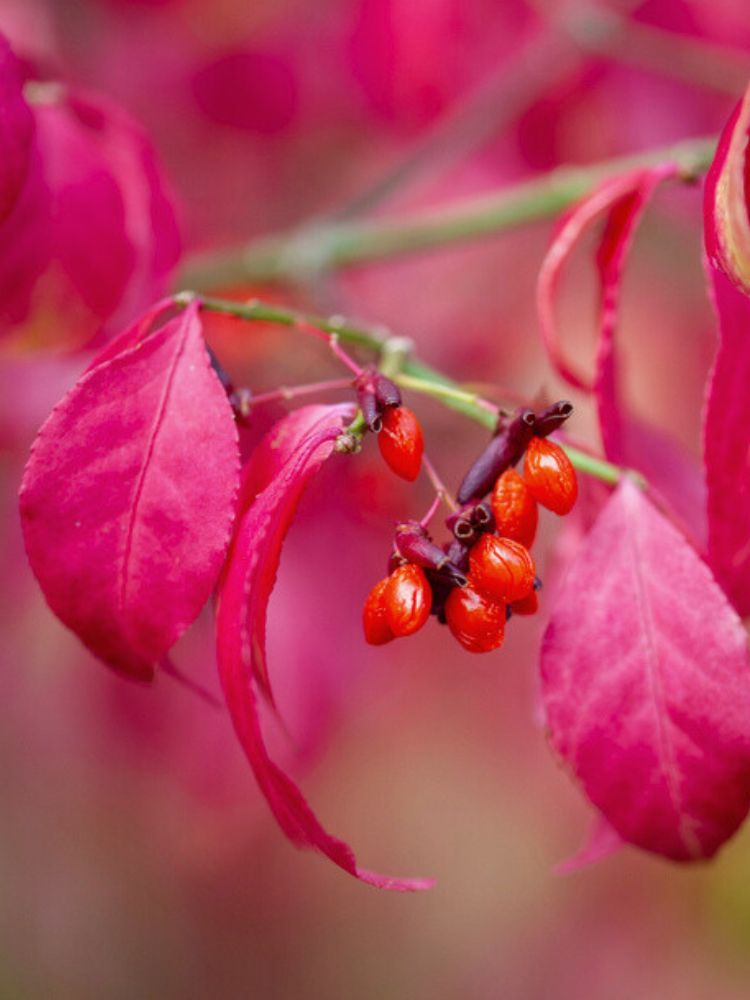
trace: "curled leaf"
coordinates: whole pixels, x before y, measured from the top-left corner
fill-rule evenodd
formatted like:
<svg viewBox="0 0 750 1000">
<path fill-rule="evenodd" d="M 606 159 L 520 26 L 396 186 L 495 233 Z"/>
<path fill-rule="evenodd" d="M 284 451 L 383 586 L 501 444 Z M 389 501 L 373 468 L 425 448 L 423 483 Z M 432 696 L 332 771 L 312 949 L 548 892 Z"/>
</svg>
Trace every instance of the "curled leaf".
<svg viewBox="0 0 750 1000">
<path fill-rule="evenodd" d="M 537 300 L 540 328 L 550 359 L 561 376 L 573 386 L 593 394 L 596 403 L 604 451 L 609 461 L 638 469 L 657 487 L 698 542 L 702 543 L 705 533 L 704 494 L 699 467 L 664 433 L 629 414 L 620 399 L 616 337 L 623 272 L 636 230 L 648 202 L 659 184 L 675 175 L 677 168 L 670 162 L 639 169 L 605 181 L 564 217 L 541 268 L 537 289 Z M 562 270 L 578 242 L 593 225 L 603 219 L 604 225 L 596 250 L 597 275 L 600 295 L 597 324 L 598 335 L 593 378 L 578 373 L 564 356 L 555 309 L 557 290 Z"/>
<path fill-rule="evenodd" d="M 540 329 L 549 359 L 562 378 L 574 387 L 589 392 L 594 390 L 596 380 L 576 371 L 566 358 L 562 348 L 555 307 L 559 283 L 563 269 L 576 246 L 590 227 L 604 216 L 605 228 L 598 248 L 597 259 L 601 292 L 599 358 L 597 369 L 609 352 L 616 319 L 619 285 L 624 261 L 627 255 L 638 220 L 656 185 L 676 170 L 671 164 L 637 170 L 606 180 L 562 217 L 540 270 L 537 285 L 537 307 Z"/>
<path fill-rule="evenodd" d="M 28 558 L 52 610 L 95 654 L 115 669 L 142 679 L 150 679 L 156 664 L 195 618 L 212 591 L 224 557 L 233 517 L 239 465 L 236 429 L 223 389 L 211 368 L 204 345 L 197 306 L 191 306 L 155 332 L 114 354 L 103 352 L 104 360 L 89 369 L 51 414 L 36 439 L 23 479 L 19 501 Z"/>
<path fill-rule="evenodd" d="M 541 664 L 543 698 L 551 744 L 580 782 L 587 796 L 624 841 L 681 862 L 710 857 L 739 827 L 750 807 L 750 671 L 745 630 L 709 570 L 675 528 L 628 479 L 609 500 L 564 580 L 543 641 Z"/>
<path fill-rule="evenodd" d="M 747 146 L 750 127 L 750 95 L 749 91 L 726 126 L 706 181 L 704 211 L 707 266 L 720 328 L 720 340 L 708 389 L 704 414 L 704 458 L 706 474 L 708 522 L 708 551 L 711 564 L 738 611 L 743 616 L 750 614 L 750 452 L 748 448 L 748 429 L 750 423 L 750 220 L 748 216 L 746 179 L 748 167 Z"/>
<path fill-rule="evenodd" d="M 432 883 L 424 879 L 392 879 L 360 868 L 349 846 L 325 831 L 294 783 L 269 757 L 260 724 L 257 688 L 270 691 L 265 652 L 265 633 L 267 606 L 275 582 L 282 544 L 307 484 L 333 452 L 335 441 L 354 409 L 346 404 L 335 406 L 308 406 L 296 411 L 273 428 L 250 459 L 245 471 L 239 520 L 219 590 L 217 609 L 217 658 L 222 684 L 235 729 L 260 787 L 282 829 L 297 846 L 315 848 L 353 876 L 378 887 L 406 891 L 429 888 Z"/>
</svg>

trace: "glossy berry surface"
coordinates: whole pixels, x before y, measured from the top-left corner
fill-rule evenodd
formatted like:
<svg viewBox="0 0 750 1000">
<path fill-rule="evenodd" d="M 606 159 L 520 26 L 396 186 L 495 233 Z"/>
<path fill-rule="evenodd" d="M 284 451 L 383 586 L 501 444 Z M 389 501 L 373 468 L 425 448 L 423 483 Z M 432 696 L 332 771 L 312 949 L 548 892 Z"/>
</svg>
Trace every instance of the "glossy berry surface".
<svg viewBox="0 0 750 1000">
<path fill-rule="evenodd" d="M 406 564 L 394 570 L 387 580 L 383 595 L 386 621 L 394 636 L 401 637 L 411 635 L 421 629 L 429 618 L 432 602 L 432 594 L 429 582 L 423 570 L 414 564 Z"/>
<path fill-rule="evenodd" d="M 487 535 L 483 535 L 473 548 L 469 558 L 471 580 L 479 591 L 498 603 L 512 603 L 523 599 L 533 591 L 535 574 L 534 562 L 528 550 L 521 544 L 511 539 Z"/>
<path fill-rule="evenodd" d="M 512 468 L 505 471 L 497 480 L 491 495 L 491 508 L 495 519 L 497 534 L 519 542 L 529 549 L 535 538 L 538 522 L 538 512 L 537 503 L 523 478 Z"/>
<path fill-rule="evenodd" d="M 423 435 L 417 416 L 405 406 L 396 406 L 385 409 L 382 419 L 382 428 L 378 436 L 378 442 L 381 454 L 389 467 L 398 476 L 408 481 L 414 481 L 420 473 L 423 450 Z"/>
<path fill-rule="evenodd" d="M 511 608 L 513 614 L 524 616 L 530 616 L 537 613 L 539 606 L 538 593 L 534 589 L 528 596 L 518 601 L 512 603 Z"/>
<path fill-rule="evenodd" d="M 365 601 L 363 609 L 363 624 L 365 639 L 370 645 L 382 645 L 394 639 L 395 637 L 387 621 L 385 601 L 385 591 L 389 581 L 387 577 L 377 583 L 370 591 Z"/>
<path fill-rule="evenodd" d="M 553 442 L 543 438 L 533 438 L 527 448 L 524 467 L 524 478 L 532 494 L 540 504 L 559 515 L 566 515 L 571 511 L 577 499 L 578 491 L 576 472 L 564 450 Z"/>
<path fill-rule="evenodd" d="M 505 606 L 490 599 L 474 588 L 470 582 L 465 588 L 456 587 L 452 590 L 445 604 L 445 618 L 451 632 L 458 642 L 468 651 L 474 653 L 491 652 L 503 644 L 506 618 Z"/>
</svg>

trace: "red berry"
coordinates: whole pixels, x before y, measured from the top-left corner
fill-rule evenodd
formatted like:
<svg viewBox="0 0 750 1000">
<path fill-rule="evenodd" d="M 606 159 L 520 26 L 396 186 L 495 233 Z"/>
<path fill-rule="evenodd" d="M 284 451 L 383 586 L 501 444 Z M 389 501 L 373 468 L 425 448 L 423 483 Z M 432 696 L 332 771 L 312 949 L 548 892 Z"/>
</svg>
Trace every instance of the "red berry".
<svg viewBox="0 0 750 1000">
<path fill-rule="evenodd" d="M 567 455 L 557 444 L 546 439 L 536 437 L 532 439 L 526 450 L 524 470 L 524 478 L 532 494 L 538 502 L 558 515 L 566 515 L 571 511 L 577 498 L 578 489 L 576 473 Z"/>
<path fill-rule="evenodd" d="M 363 623 L 365 638 L 368 643 L 374 645 L 382 645 L 396 638 L 387 622 L 384 594 L 390 578 L 384 578 L 373 587 L 366 598 L 363 610 Z"/>
<path fill-rule="evenodd" d="M 505 606 L 491 600 L 474 589 L 470 581 L 467 586 L 453 588 L 445 604 L 445 618 L 452 634 L 465 649 L 473 653 L 489 652 L 500 647 L 504 639 L 506 616 Z"/>
<path fill-rule="evenodd" d="M 484 534 L 471 550 L 469 560 L 471 578 L 477 589 L 491 599 L 499 603 L 512 603 L 524 598 L 533 591 L 535 572 L 534 562 L 528 550 L 520 543 L 511 539 Z"/>
<path fill-rule="evenodd" d="M 513 613 L 518 615 L 527 616 L 536 614 L 539 606 L 538 594 L 535 589 L 526 597 L 511 604 L 511 609 Z"/>
<path fill-rule="evenodd" d="M 423 449 L 423 435 L 418 419 L 412 411 L 403 406 L 385 408 L 382 420 L 382 428 L 378 436 L 379 449 L 387 464 L 395 474 L 409 481 L 414 481 L 420 472 Z"/>
<path fill-rule="evenodd" d="M 530 548 L 534 540 L 538 522 L 538 512 L 537 503 L 523 479 L 514 469 L 510 468 L 499 477 L 492 492 L 490 500 L 498 534 L 504 537 L 513 539 Z"/>
<path fill-rule="evenodd" d="M 425 624 L 430 614 L 432 603 L 432 591 L 424 571 L 414 564 L 406 564 L 394 570 L 388 578 L 383 597 L 387 624 L 395 636 L 400 637 L 414 634 Z"/>
</svg>

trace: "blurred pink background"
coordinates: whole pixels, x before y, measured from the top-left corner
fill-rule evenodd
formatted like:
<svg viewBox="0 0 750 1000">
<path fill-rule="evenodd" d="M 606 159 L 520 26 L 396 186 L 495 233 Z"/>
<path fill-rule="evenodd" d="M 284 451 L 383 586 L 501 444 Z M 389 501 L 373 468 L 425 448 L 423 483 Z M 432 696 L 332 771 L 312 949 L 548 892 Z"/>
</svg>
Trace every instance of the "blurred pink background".
<svg viewBox="0 0 750 1000">
<path fill-rule="evenodd" d="M 48 611 L 23 555 L 14 497 L 28 449 L 40 422 L 87 360 L 69 350 L 62 316 L 60 343 L 45 354 L 17 345 L 3 357 L 0 402 L 0 632 L 0 995 L 11 997 L 291 997 L 579 998 L 744 998 L 750 990 L 750 833 L 744 829 L 711 864 L 680 868 L 628 849 L 570 878 L 553 875 L 553 866 L 576 851 L 590 826 L 591 810 L 548 751 L 536 719 L 536 658 L 543 617 L 513 621 L 503 650 L 472 659 L 435 626 L 384 650 L 366 647 L 360 633 L 361 601 L 384 569 L 394 519 L 421 514 L 431 499 L 426 482 L 410 488 L 385 475 L 373 448 L 354 461 L 331 463 L 307 497 L 286 548 L 269 624 L 270 660 L 289 734 L 272 730 L 272 743 L 331 830 L 347 839 L 368 868 L 437 877 L 437 889 L 414 897 L 378 893 L 287 843 L 261 799 L 227 718 L 163 676 L 152 691 L 128 685 L 94 661 Z M 493 0 L 0 0 L 0 29 L 37 74 L 92 88 L 119 102 L 147 127 L 176 201 L 187 254 L 347 211 L 404 162 L 411 170 L 370 212 L 396 215 L 497 187 L 562 163 L 583 163 L 719 131 L 750 75 L 750 12 L 741 0 L 655 0 L 617 5 Z M 543 358 L 534 313 L 534 284 L 552 227 L 538 224 L 475 244 L 319 277 L 303 289 L 273 290 L 276 298 L 344 312 L 413 337 L 423 358 L 469 381 L 490 381 L 528 396 L 561 392 Z M 639 234 L 625 284 L 621 330 L 628 398 L 636 414 L 657 424 L 697 456 L 703 384 L 713 351 L 713 324 L 701 270 L 700 191 L 660 192 Z M 257 389 L 339 374 L 319 349 L 282 331 L 216 322 L 211 340 L 237 381 Z M 430 452 L 452 486 L 483 441 L 482 431 L 428 401 L 417 400 Z M 580 253 L 566 279 L 561 313 L 582 367 L 590 363 L 595 312 L 591 263 Z M 217 692 L 209 611 L 177 648 L 176 659 L 189 675 Z M 579 539 L 547 515 L 536 547 L 550 594 L 559 564 Z M 595 441 L 591 412 L 582 402 L 574 432 Z M 268 425 L 277 409 L 260 417 L 244 444 Z"/>
</svg>

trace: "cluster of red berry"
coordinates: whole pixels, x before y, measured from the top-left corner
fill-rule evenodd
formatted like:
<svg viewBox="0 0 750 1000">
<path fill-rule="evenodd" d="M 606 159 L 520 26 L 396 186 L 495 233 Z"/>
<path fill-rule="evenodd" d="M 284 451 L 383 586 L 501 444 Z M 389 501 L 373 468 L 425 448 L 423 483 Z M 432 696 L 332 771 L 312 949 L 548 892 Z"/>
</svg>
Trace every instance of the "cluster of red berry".
<svg viewBox="0 0 750 1000">
<path fill-rule="evenodd" d="M 562 401 L 538 413 L 526 408 L 501 418 L 494 437 L 466 474 L 456 496 L 462 508 L 445 520 L 453 538 L 441 546 L 434 542 L 423 525 L 410 521 L 397 525 L 387 576 L 373 587 L 364 604 L 363 621 L 366 640 L 376 646 L 419 631 L 431 614 L 447 626 L 459 643 L 470 652 L 489 652 L 503 643 L 506 622 L 512 614 L 533 615 L 538 607 L 537 590 L 541 587 L 530 550 L 537 531 L 538 503 L 561 516 L 570 512 L 577 498 L 576 473 L 563 449 L 546 437 L 562 425 L 572 412 L 572 404 Z M 394 472 L 404 465 L 392 460 L 398 449 L 391 438 L 383 453 Z M 524 458 L 523 475 L 513 467 Z M 385 412 L 397 414 L 403 407 L 393 407 Z"/>
</svg>

